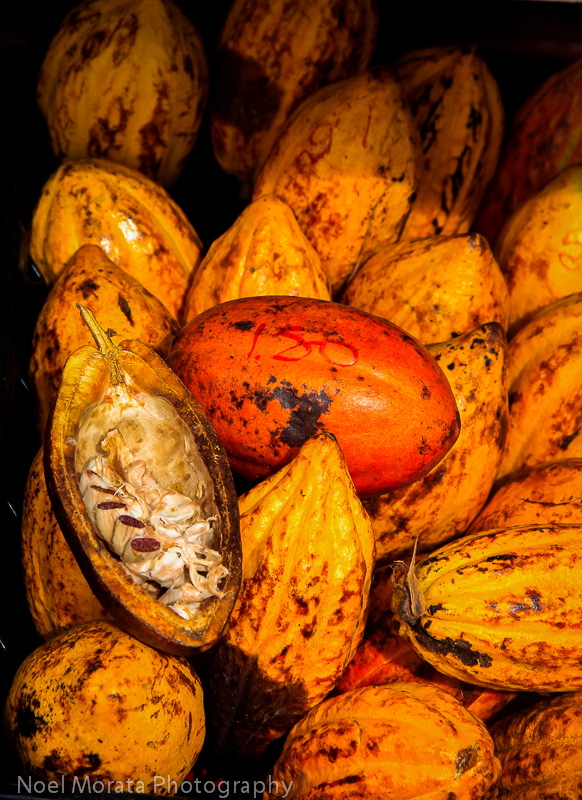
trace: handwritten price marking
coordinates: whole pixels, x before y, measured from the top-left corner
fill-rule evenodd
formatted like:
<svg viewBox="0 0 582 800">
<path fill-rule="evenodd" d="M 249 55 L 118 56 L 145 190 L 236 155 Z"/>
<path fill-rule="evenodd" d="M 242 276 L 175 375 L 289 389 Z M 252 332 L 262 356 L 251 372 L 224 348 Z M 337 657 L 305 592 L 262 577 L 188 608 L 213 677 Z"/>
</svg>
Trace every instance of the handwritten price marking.
<svg viewBox="0 0 582 800">
<path fill-rule="evenodd" d="M 334 366 L 353 366 L 358 360 L 360 351 L 352 345 L 339 339 L 317 339 L 307 340 L 301 334 L 305 329 L 301 326 L 286 326 L 278 330 L 275 335 L 290 339 L 295 343 L 270 356 L 275 360 L 290 362 L 295 362 L 311 355 L 315 347 L 323 359 Z M 255 350 L 260 335 L 267 327 L 265 323 L 260 323 L 255 330 L 252 345 L 247 357 L 251 358 Z M 344 352 L 341 358 L 337 348 L 343 348 Z M 257 353 L 255 359 L 261 358 Z M 328 351 L 332 347 L 332 354 Z M 292 353 L 299 348 L 299 352 Z"/>
<path fill-rule="evenodd" d="M 564 268 L 570 270 L 574 270 L 582 268 L 582 232 L 578 231 L 572 231 L 562 238 L 562 244 L 575 247 L 577 250 L 574 255 L 570 253 L 561 251 L 558 254 L 558 259 Z"/>
</svg>

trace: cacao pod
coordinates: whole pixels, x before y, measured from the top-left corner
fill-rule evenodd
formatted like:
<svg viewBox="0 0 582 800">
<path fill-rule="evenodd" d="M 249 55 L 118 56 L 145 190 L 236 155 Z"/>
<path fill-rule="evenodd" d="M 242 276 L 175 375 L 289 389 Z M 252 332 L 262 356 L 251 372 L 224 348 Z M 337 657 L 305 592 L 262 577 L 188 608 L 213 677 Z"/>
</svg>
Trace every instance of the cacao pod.
<svg viewBox="0 0 582 800">
<path fill-rule="evenodd" d="M 259 198 L 247 206 L 229 229 L 212 244 L 194 275 L 187 295 L 184 317 L 186 323 L 203 311 L 220 303 L 243 297 L 278 294 L 331 300 L 329 285 L 318 255 L 301 230 L 290 207 L 276 195 L 270 194 Z"/>
<path fill-rule="evenodd" d="M 420 134 L 423 158 L 418 191 L 402 234 L 402 239 L 413 239 L 442 234 L 465 233 L 471 229 L 486 189 L 494 174 L 499 158 L 504 130 L 504 110 L 499 89 L 486 64 L 473 48 L 465 49 L 455 46 L 438 46 L 410 52 L 392 64 L 401 82 Z"/>
<path fill-rule="evenodd" d="M 318 253 L 335 295 L 359 265 L 381 246 L 398 240 L 409 212 L 418 183 L 419 150 L 415 126 L 398 81 L 393 72 L 384 67 L 375 67 L 362 75 L 335 82 L 315 92 L 296 108 L 258 174 L 254 188 L 253 199 L 273 191 L 291 206 L 303 231 Z"/>
<path fill-rule="evenodd" d="M 475 225 L 476 229 L 485 236 L 494 248 L 502 227 L 508 219 L 525 200 L 540 189 L 566 167 L 582 161 L 581 121 L 582 117 L 582 93 L 581 89 L 582 59 L 578 59 L 568 66 L 550 76 L 525 102 L 514 117 L 496 173 L 488 188 Z"/>
<path fill-rule="evenodd" d="M 504 331 L 498 323 L 490 323 L 442 344 L 427 347 L 450 382 L 461 417 L 461 433 L 452 448 L 428 474 L 411 484 L 364 502 L 370 515 L 376 539 L 378 563 L 385 563 L 411 553 L 416 540 L 421 550 L 430 550 L 464 532 L 485 503 L 492 487 L 503 455 L 508 423 L 508 408 L 505 369 L 507 345 Z"/>
<path fill-rule="evenodd" d="M 569 295 L 541 308 L 531 319 L 508 343 L 507 371 L 510 417 L 505 451 L 497 478 L 503 478 L 518 470 L 552 460 L 582 456 L 582 439 L 579 435 L 582 427 L 582 385 L 580 379 L 582 364 L 582 333 L 580 327 L 582 316 L 582 292 Z"/>
<path fill-rule="evenodd" d="M 75 778 L 82 787 L 87 780 L 90 788 L 101 782 L 111 791 L 168 794 L 171 790 L 170 780 L 180 784 L 199 755 L 205 736 L 205 721 L 201 683 L 185 659 L 163 654 L 135 639 L 112 623 L 101 620 L 83 623 L 43 644 L 26 658 L 16 673 L 8 694 L 4 711 L 5 729 L 22 768 L 42 781 L 53 781 L 75 789 Z"/>
<path fill-rule="evenodd" d="M 167 307 L 168 311 L 179 321 L 191 275 L 199 263 L 202 243 L 186 216 L 165 190 L 136 171 L 104 159 L 81 159 L 60 166 L 47 180 L 34 210 L 31 226 L 30 247 L 31 256 L 47 283 L 52 284 L 76 251 L 84 244 L 99 245 L 111 260 L 135 278 Z"/>
<path fill-rule="evenodd" d="M 243 579 L 240 594 L 224 634 L 212 652 L 208 700 L 209 715 L 219 749 L 249 756 L 260 755 L 271 741 L 286 734 L 293 724 L 331 691 L 354 652 L 363 634 L 374 559 L 374 538 L 371 525 L 357 497 L 342 454 L 333 436 L 324 432 L 306 442 L 292 463 L 239 498 L 243 552 Z"/>
<path fill-rule="evenodd" d="M 86 0 L 68 13 L 51 43 L 42 64 L 37 87 L 38 104 L 47 120 L 50 142 L 55 155 L 60 159 L 105 158 L 138 170 L 162 185 L 169 186 L 178 178 L 195 144 L 208 93 L 208 66 L 201 37 L 184 12 L 171 0 L 136 0 L 129 4 L 121 0 Z"/>
<path fill-rule="evenodd" d="M 360 73 L 367 68 L 374 50 L 378 20 L 375 0 L 296 0 L 291 4 L 281 0 L 236 0 L 231 7 L 221 29 L 216 55 L 216 82 L 210 102 L 211 139 L 215 157 L 223 169 L 243 180 L 251 181 L 272 148 L 290 114 L 300 102 L 324 85 Z"/>
<path fill-rule="evenodd" d="M 351 306 L 386 319 L 401 327 L 424 344 L 443 342 L 490 322 L 497 322 L 507 329 L 509 318 L 509 294 L 503 275 L 485 239 L 478 234 L 462 234 L 447 236 L 433 236 L 413 241 L 402 241 L 382 247 L 364 263 L 342 293 L 341 301 Z"/>
<path fill-rule="evenodd" d="M 84 245 L 73 255 L 53 286 L 36 320 L 33 336 L 29 375 L 36 392 L 38 430 L 42 438 L 50 410 L 56 398 L 66 360 L 73 351 L 82 345 L 92 343 L 91 334 L 76 310 L 76 304 L 90 301 L 92 307 L 99 316 L 107 314 L 109 324 L 118 336 L 138 338 L 164 357 L 179 326 L 165 306 L 136 280 L 110 260 L 102 249 L 94 245 Z"/>
<path fill-rule="evenodd" d="M 82 346 L 67 359 L 61 384 L 46 430 L 44 459 L 47 485 L 57 520 L 94 593 L 116 620 L 132 634 L 163 651 L 180 654 L 208 647 L 219 638 L 234 604 L 240 585 L 240 537 L 235 490 L 224 450 L 195 399 L 154 351 L 138 340 L 126 340 L 115 346 L 87 308 L 79 307 L 98 347 Z"/>
<path fill-rule="evenodd" d="M 582 241 L 582 165 L 574 165 L 562 171 L 542 189 L 531 196 L 511 215 L 502 229 L 496 245 L 496 251 L 500 266 L 505 274 L 511 300 L 510 336 L 531 318 L 536 311 L 557 299 L 582 290 Z"/>
<path fill-rule="evenodd" d="M 432 552 L 417 565 L 412 564 L 404 576 L 398 575 L 392 608 L 400 624 L 400 635 L 407 637 L 421 657 L 446 674 L 487 688 L 539 692 L 573 691 L 582 687 L 582 641 L 570 633 L 582 623 L 582 590 L 578 577 L 582 555 L 582 525 L 553 524 L 542 526 L 519 526 L 478 533 L 463 537 Z"/>
<path fill-rule="evenodd" d="M 225 448 L 234 471 L 253 481 L 268 476 L 291 460 L 310 436 L 323 429 L 336 435 L 359 495 L 374 495 L 421 478 L 447 453 L 459 434 L 459 415 L 450 385 L 435 361 L 417 341 L 391 323 L 336 303 L 308 298 L 276 296 L 238 299 L 209 309 L 190 322 L 175 339 L 167 362 L 199 400 Z"/>
<path fill-rule="evenodd" d="M 46 486 L 43 462 L 43 449 L 41 448 L 33 460 L 25 487 L 22 521 L 22 536 L 21 543 L 23 574 L 27 601 L 35 628 L 41 638 L 49 639 L 83 622 L 101 619 L 110 619 L 108 614 L 89 587 L 66 541 L 54 515 Z"/>
<path fill-rule="evenodd" d="M 386 686 L 364 688 L 328 699 L 307 714 L 290 732 L 272 774 L 273 788 L 264 797 L 273 800 L 288 790 L 287 798 L 307 798 L 314 800 L 355 797 L 371 800 L 384 796 L 399 798 L 454 798 L 464 800 L 480 797 L 497 782 L 500 772 L 499 760 L 494 755 L 492 740 L 484 725 L 447 692 L 430 685 L 403 681 Z"/>
</svg>

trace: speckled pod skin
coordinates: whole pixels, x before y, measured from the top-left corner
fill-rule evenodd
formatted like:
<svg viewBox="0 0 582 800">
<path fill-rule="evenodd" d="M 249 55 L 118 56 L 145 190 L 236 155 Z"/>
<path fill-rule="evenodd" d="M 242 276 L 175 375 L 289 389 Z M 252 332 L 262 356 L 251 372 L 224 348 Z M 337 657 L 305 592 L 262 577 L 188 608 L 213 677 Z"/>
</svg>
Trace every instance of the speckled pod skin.
<svg viewBox="0 0 582 800">
<path fill-rule="evenodd" d="M 246 181 L 252 181 L 274 144 L 290 114 L 300 102 L 324 85 L 360 73 L 366 69 L 373 54 L 378 22 L 375 0 L 296 0 L 292 3 L 281 0 L 236 0 L 231 6 L 221 31 L 216 54 L 216 82 L 210 101 L 211 138 L 215 157 L 224 170 Z"/>
<path fill-rule="evenodd" d="M 447 692 L 433 686 L 407 682 L 399 682 L 387 686 L 363 688 L 324 701 L 295 726 L 289 734 L 271 777 L 278 782 L 278 788 L 264 794 L 264 800 L 275 800 L 291 782 L 287 798 L 317 800 L 347 800 L 352 797 L 373 800 L 381 797 L 471 800 L 481 797 L 498 779 L 501 767 L 493 751 L 493 743 L 484 725 Z"/>
<path fill-rule="evenodd" d="M 75 775 L 82 786 L 86 777 L 90 786 L 102 781 L 111 792 L 130 791 L 167 794 L 183 780 L 199 755 L 205 737 L 205 721 L 201 683 L 185 659 L 164 655 L 124 633 L 111 622 L 94 621 L 84 623 L 58 636 L 35 650 L 21 665 L 12 683 L 4 709 L 4 727 L 25 773 L 47 782 L 64 780 L 70 787 Z"/>
<path fill-rule="evenodd" d="M 138 338 L 161 355 L 165 355 L 178 329 L 178 324 L 161 302 L 147 291 L 139 282 L 110 260 L 102 249 L 94 245 L 84 245 L 74 254 L 50 291 L 37 318 L 33 334 L 29 376 L 35 388 L 37 401 L 37 422 L 39 433 L 42 438 L 49 413 L 56 399 L 65 363 L 69 355 L 80 346 L 93 343 L 93 339 L 77 310 L 76 304 L 89 302 L 97 315 L 106 322 L 108 327 L 123 338 Z"/>
<path fill-rule="evenodd" d="M 555 522 L 561 522 L 571 524 L 582 524 L 582 458 L 571 458 L 542 464 L 525 469 L 513 478 L 500 485 L 470 527 L 469 533 L 490 529 L 518 525 L 539 525 Z"/>
<path fill-rule="evenodd" d="M 172 185 L 180 174 L 195 144 L 208 93 L 208 66 L 201 37 L 184 12 L 171 0 L 138 0 L 129 4 L 121 0 L 86 0 L 74 8 L 63 21 L 44 58 L 37 87 L 38 104 L 47 120 L 50 142 L 55 155 L 63 160 L 89 157 L 107 158 L 137 170 L 164 186 Z"/>
<path fill-rule="evenodd" d="M 41 638 L 47 640 L 83 622 L 100 619 L 110 619 L 109 615 L 91 590 L 79 567 L 54 515 L 44 476 L 43 455 L 42 447 L 33 460 L 25 486 L 22 525 L 21 554 L 26 597 L 35 628 Z"/>
<path fill-rule="evenodd" d="M 224 302 L 242 297 L 276 294 L 309 297 L 331 300 L 329 285 L 318 255 L 301 230 L 290 207 L 276 195 L 269 194 L 258 198 L 246 207 L 228 230 L 212 244 L 193 277 L 186 300 L 184 321 L 187 322 L 207 309 Z"/>
<path fill-rule="evenodd" d="M 351 306 L 387 319 L 401 327 L 424 344 L 443 342 L 490 322 L 497 322 L 507 329 L 509 318 L 509 293 L 502 273 L 485 239 L 478 234 L 456 234 L 447 236 L 432 236 L 413 241 L 402 241 L 381 248 L 364 263 L 342 293 L 341 301 Z"/>
<path fill-rule="evenodd" d="M 504 478 L 518 470 L 553 460 L 582 456 L 582 438 L 579 434 L 582 424 L 582 292 L 577 292 L 543 307 L 532 318 L 509 342 L 507 366 L 510 417 L 508 434 L 504 456 L 497 477 Z"/>
<path fill-rule="evenodd" d="M 397 241 L 407 218 L 418 183 L 420 153 L 416 128 L 399 82 L 391 70 L 379 65 L 361 75 L 333 83 L 317 91 L 301 103 L 293 113 L 257 176 L 252 198 L 271 192 L 279 194 L 292 208 L 303 231 L 318 253 L 335 295 L 359 264 L 384 244 Z"/>
<path fill-rule="evenodd" d="M 357 497 L 343 457 L 333 435 L 323 434 L 310 439 L 290 465 L 246 493 L 239 500 L 243 549 L 243 579 L 240 594 L 223 637 L 214 649 L 210 673 L 209 717 L 219 749 L 254 757 L 264 751 L 271 741 L 286 734 L 290 727 L 333 689 L 361 639 L 366 618 L 374 556 L 374 537 L 370 522 Z"/>
<path fill-rule="evenodd" d="M 511 335 L 527 322 L 537 310 L 557 299 L 582 290 L 582 173 L 582 165 L 573 165 L 562 171 L 542 189 L 526 200 L 508 220 L 501 232 L 495 248 L 499 263 L 506 277 L 511 301 L 510 331 Z"/>
<path fill-rule="evenodd" d="M 571 65 L 549 77 L 525 102 L 514 118 L 496 173 L 487 191 L 475 225 L 476 230 L 482 233 L 494 248 L 503 225 L 522 203 L 568 166 L 582 161 L 582 140 L 581 136 L 582 102 L 581 80 L 582 74 L 582 59 L 577 59 Z"/>
<path fill-rule="evenodd" d="M 205 311 L 185 326 L 174 341 L 167 362 L 199 401 L 226 449 L 231 466 L 239 474 L 251 480 L 263 479 L 291 461 L 309 436 L 324 429 L 336 435 L 359 496 L 373 496 L 421 478 L 447 453 L 459 434 L 460 422 L 454 396 L 447 379 L 428 351 L 409 335 L 387 321 L 336 303 L 310 298 L 270 296 L 237 299 Z"/>
<path fill-rule="evenodd" d="M 478 533 L 458 539 L 425 557 L 414 569 L 418 590 L 412 592 L 402 579 L 397 583 L 392 605 L 393 612 L 401 622 L 400 635 L 407 637 L 421 656 L 443 673 L 489 688 L 516 691 L 562 692 L 582 689 L 582 643 L 576 633 L 582 624 L 582 590 L 579 579 L 582 562 L 582 525 L 555 524 L 542 526 L 519 526 Z M 415 594 L 420 596 L 421 604 L 410 604 Z"/>
<path fill-rule="evenodd" d="M 562 798 L 574 800 L 582 796 L 582 692 L 573 692 L 549 699 L 543 699 L 526 709 L 497 722 L 491 730 L 496 754 L 502 764 L 502 775 L 495 792 L 486 797 L 497 800 L 556 800 Z"/>
<path fill-rule="evenodd" d="M 507 347 L 505 333 L 498 323 L 489 323 L 444 343 L 429 346 L 429 350 L 449 380 L 461 417 L 461 433 L 452 448 L 426 476 L 408 486 L 364 502 L 371 517 L 376 538 L 378 563 L 386 563 L 411 553 L 417 538 L 420 551 L 428 551 L 464 532 L 486 501 L 495 479 L 503 453 L 508 423 L 507 383 L 505 370 Z"/>
<path fill-rule="evenodd" d="M 471 229 L 486 189 L 494 174 L 498 162 L 504 130 L 504 111 L 498 85 L 484 62 L 473 50 L 455 47 L 435 47 L 414 51 L 397 60 L 393 66 L 399 77 L 419 130 L 423 155 L 422 168 L 418 192 L 402 235 L 405 240 L 441 234 L 465 233 Z"/>
<path fill-rule="evenodd" d="M 45 183 L 35 208 L 31 224 L 30 255 L 48 284 L 52 284 L 76 251 L 84 244 L 99 245 L 111 260 L 135 278 L 152 294 L 159 299 L 176 319 L 180 319 L 190 277 L 200 261 L 202 243 L 186 216 L 163 188 L 136 171 L 104 159 L 83 159 L 61 165 Z"/>
</svg>

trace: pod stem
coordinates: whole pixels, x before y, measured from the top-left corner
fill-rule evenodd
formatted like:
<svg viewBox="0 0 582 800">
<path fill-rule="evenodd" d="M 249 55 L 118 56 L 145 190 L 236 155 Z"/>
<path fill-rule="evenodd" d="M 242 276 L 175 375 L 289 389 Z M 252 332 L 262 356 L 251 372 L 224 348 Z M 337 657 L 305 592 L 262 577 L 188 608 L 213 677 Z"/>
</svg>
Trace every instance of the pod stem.
<svg viewBox="0 0 582 800">
<path fill-rule="evenodd" d="M 101 355 L 107 359 L 109 367 L 110 376 L 112 384 L 116 385 L 124 382 L 123 373 L 119 366 L 117 359 L 117 353 L 119 349 L 111 340 L 110 336 L 98 323 L 93 313 L 89 308 L 77 303 L 77 307 L 94 340 Z"/>
</svg>

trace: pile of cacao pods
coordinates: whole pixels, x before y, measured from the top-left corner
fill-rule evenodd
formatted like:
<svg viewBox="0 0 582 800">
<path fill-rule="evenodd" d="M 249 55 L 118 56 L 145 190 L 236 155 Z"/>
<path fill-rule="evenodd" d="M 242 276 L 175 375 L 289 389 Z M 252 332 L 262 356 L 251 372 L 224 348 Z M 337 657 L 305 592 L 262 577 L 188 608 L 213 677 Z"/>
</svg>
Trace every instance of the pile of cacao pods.
<svg viewBox="0 0 582 800">
<path fill-rule="evenodd" d="M 37 175 L 30 212 L 7 189 L 2 200 L 3 291 L 2 496 L 10 577 L 3 603 L 23 606 L 18 631 L 7 616 L 0 631 L 9 678 L 4 697 L 4 751 L 11 763 L 6 792 L 38 796 L 80 791 L 272 798 L 582 798 L 582 224 L 581 61 L 571 61 L 538 81 L 516 112 L 504 103 L 503 83 L 475 46 L 436 45 L 387 56 L 377 42 L 387 9 L 371 0 L 236 0 L 225 5 L 213 42 L 202 35 L 184 7 L 169 0 L 90 0 L 72 7 L 44 51 L 34 87 L 51 169 Z M 225 194 L 204 210 L 211 224 L 197 224 L 207 188 L 195 179 L 200 152 L 211 156 Z M 181 201 L 196 192 L 198 206 Z"/>
</svg>

